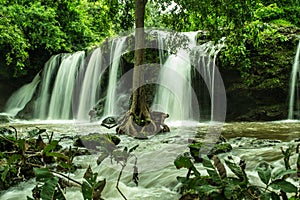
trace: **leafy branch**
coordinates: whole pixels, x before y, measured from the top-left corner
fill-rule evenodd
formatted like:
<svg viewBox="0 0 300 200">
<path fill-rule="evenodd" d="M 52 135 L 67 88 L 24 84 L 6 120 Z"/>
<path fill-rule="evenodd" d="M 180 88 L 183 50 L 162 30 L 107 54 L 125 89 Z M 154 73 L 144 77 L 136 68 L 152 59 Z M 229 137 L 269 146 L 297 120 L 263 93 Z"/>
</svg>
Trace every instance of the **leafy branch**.
<svg viewBox="0 0 300 200">
<path fill-rule="evenodd" d="M 246 162 L 241 159 L 239 163 L 235 163 L 230 156 L 222 163 L 216 154 L 212 158 L 214 163 L 206 156 L 201 156 L 201 161 L 203 168 L 207 170 L 208 175 L 201 175 L 196 168 L 191 157 L 187 154 L 179 156 L 174 162 L 177 169 L 184 168 L 188 169 L 187 176 L 185 177 L 177 177 L 178 182 L 182 183 L 181 187 L 182 199 L 188 198 L 192 195 L 196 195 L 200 199 L 268 199 L 276 200 L 281 198 L 283 199 L 287 199 L 288 194 L 294 194 L 293 199 L 299 199 L 299 189 L 292 183 L 287 180 L 287 178 L 291 178 L 299 173 L 300 154 L 299 153 L 299 144 L 296 149 L 296 153 L 298 154 L 297 169 L 291 169 L 291 165 L 289 163 L 294 147 L 290 147 L 285 150 L 282 147 L 282 151 L 284 158 L 285 168 L 281 169 L 278 171 L 273 171 L 271 167 L 268 163 L 260 163 L 256 169 L 258 176 L 265 186 L 257 185 L 250 183 L 245 170 L 246 166 Z M 233 172 L 234 177 L 227 176 L 225 165 Z"/>
</svg>

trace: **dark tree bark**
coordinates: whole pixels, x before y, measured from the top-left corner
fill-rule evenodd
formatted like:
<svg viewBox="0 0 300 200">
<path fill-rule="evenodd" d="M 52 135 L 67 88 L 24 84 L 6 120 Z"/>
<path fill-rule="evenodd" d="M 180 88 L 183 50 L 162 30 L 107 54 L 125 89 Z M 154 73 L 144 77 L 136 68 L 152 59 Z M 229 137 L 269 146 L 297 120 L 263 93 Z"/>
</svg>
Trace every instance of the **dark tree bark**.
<svg viewBox="0 0 300 200">
<path fill-rule="evenodd" d="M 147 3 L 147 0 L 135 0 L 135 23 L 136 27 L 135 32 L 135 47 L 133 79 L 133 94 L 132 101 L 130 109 L 124 116 L 121 121 L 120 125 L 116 129 L 118 134 L 124 134 L 131 135 L 137 137 L 144 137 L 148 135 L 152 135 L 159 132 L 165 131 L 169 131 L 169 128 L 164 123 L 164 119 L 168 117 L 168 115 L 159 112 L 151 113 L 147 104 L 146 101 L 145 89 L 142 87 L 144 82 L 144 71 L 143 67 L 145 39 L 144 35 L 144 27 L 145 7 Z"/>
<path fill-rule="evenodd" d="M 133 83 L 133 97 L 132 104 L 130 110 L 131 113 L 137 113 L 142 114 L 145 109 L 146 102 L 144 89 L 140 86 L 143 84 L 144 80 L 143 68 L 144 52 L 144 22 L 145 8 L 147 1 L 148 0 L 135 0 L 135 22 L 136 26 L 135 33 L 135 51 L 134 58 L 135 64 L 134 62 Z"/>
</svg>

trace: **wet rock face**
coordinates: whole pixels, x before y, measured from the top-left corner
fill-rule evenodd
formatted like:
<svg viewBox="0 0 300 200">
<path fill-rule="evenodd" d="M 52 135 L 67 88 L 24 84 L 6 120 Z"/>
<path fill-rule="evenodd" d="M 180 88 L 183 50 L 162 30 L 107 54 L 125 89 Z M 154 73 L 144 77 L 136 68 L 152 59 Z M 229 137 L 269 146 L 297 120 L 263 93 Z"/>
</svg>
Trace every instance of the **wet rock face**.
<svg viewBox="0 0 300 200">
<path fill-rule="evenodd" d="M 288 92 L 287 88 L 282 88 L 278 87 L 272 88 L 250 88 L 243 84 L 242 80 L 237 71 L 232 71 L 230 70 L 226 71 L 224 70 L 221 72 L 225 87 L 227 99 L 227 108 L 226 121 L 271 121 L 287 119 L 288 111 L 288 107 L 287 103 L 288 97 Z"/>
<path fill-rule="evenodd" d="M 18 85 L 13 85 L 13 81 L 6 79 L 8 80 L 3 79 L 2 81 L 0 78 L 0 89 L 1 93 L 0 98 L 0 112 L 3 112 L 5 108 L 5 105 L 10 96 L 13 92 L 14 91 L 20 86 Z"/>
<path fill-rule="evenodd" d="M 6 115 L 0 115 L 0 124 L 3 123 L 8 123 L 10 121 L 8 116 Z"/>
</svg>

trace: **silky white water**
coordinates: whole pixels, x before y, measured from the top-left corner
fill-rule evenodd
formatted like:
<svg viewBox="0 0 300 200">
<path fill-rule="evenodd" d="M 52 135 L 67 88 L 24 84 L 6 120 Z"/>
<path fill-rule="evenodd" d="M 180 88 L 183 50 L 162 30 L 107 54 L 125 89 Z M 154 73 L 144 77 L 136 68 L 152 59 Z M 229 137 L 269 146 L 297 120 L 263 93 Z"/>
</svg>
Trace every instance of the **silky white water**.
<svg viewBox="0 0 300 200">
<path fill-rule="evenodd" d="M 179 48 L 176 54 L 172 54 L 167 57 L 166 61 L 164 61 L 163 54 L 162 52 L 167 50 L 165 42 L 166 38 L 170 37 L 163 32 L 157 31 L 158 37 L 158 46 L 161 48 L 160 51 L 161 68 L 159 73 L 158 88 L 151 108 L 154 110 L 159 110 L 169 114 L 170 118 L 166 121 L 183 120 L 189 120 L 194 119 L 199 120 L 199 112 L 201 117 L 202 110 L 199 111 L 199 105 L 204 104 L 198 100 L 193 87 L 201 87 L 198 85 L 192 85 L 192 76 L 191 78 L 192 68 L 195 72 L 200 74 L 206 85 L 206 88 L 200 88 L 200 90 L 208 90 L 210 97 L 210 103 L 203 109 L 210 110 L 210 121 L 220 121 L 220 114 L 214 114 L 220 110 L 220 104 L 226 104 L 226 98 L 220 98 L 226 95 L 222 93 L 222 88 L 214 88 L 223 85 L 221 78 L 217 72 L 216 59 L 219 52 L 224 46 L 224 38 L 216 44 L 209 42 L 199 45 L 197 45 L 196 38 L 197 32 L 192 32 L 180 33 L 187 38 L 187 44 L 188 48 Z M 216 102 L 216 97 L 218 94 L 219 100 Z"/>
<path fill-rule="evenodd" d="M 77 71 L 84 63 L 85 51 L 81 51 L 73 54 L 67 55 L 62 61 L 56 76 L 54 85 L 49 105 L 49 110 L 48 119 L 70 119 L 72 115 L 72 102 L 74 86 L 76 78 Z"/>
<path fill-rule="evenodd" d="M 300 74 L 299 68 L 300 62 L 300 40 L 297 48 L 296 53 L 294 60 L 294 64 L 293 62 L 291 77 L 290 82 L 290 91 L 289 104 L 289 108 L 288 119 L 294 119 L 296 111 L 299 119 L 299 116 L 300 106 L 298 101 L 300 100 L 299 97 L 299 88 Z"/>
<path fill-rule="evenodd" d="M 66 55 L 67 54 L 63 54 L 59 55 L 55 55 L 50 58 L 46 63 L 42 73 L 42 77 L 41 84 L 38 96 L 37 100 L 36 98 L 34 113 L 34 118 L 39 119 L 46 119 L 48 115 L 48 104 L 49 100 L 51 97 L 52 88 L 51 87 L 51 82 L 54 78 L 56 75 L 56 70 L 59 66 L 60 62 L 60 59 L 63 59 Z"/>
<path fill-rule="evenodd" d="M 218 112 L 217 108 L 219 102 L 216 101 L 216 98 L 220 97 L 220 93 L 219 95 L 220 90 L 216 88 L 220 84 L 219 80 L 220 81 L 218 77 L 216 77 L 216 72 L 217 68 L 216 63 L 217 56 L 220 50 L 225 46 L 224 42 L 226 38 L 222 38 L 219 42 L 218 44 L 213 44 L 212 42 L 208 42 L 200 45 L 194 48 L 192 59 L 193 60 L 192 62 L 196 67 L 201 75 L 201 76 L 205 83 L 207 89 L 208 89 L 210 96 L 210 120 L 212 121 L 216 121 L 218 117 L 216 116 L 216 112 Z"/>
<path fill-rule="evenodd" d="M 110 56 L 109 81 L 107 91 L 106 100 L 104 110 L 104 116 L 121 114 L 117 112 L 118 110 L 116 103 L 117 101 L 117 95 L 116 90 L 117 86 L 118 74 L 119 67 L 122 53 L 123 53 L 125 45 L 126 37 L 120 37 L 122 38 L 117 38 L 112 41 L 112 44 Z"/>
<path fill-rule="evenodd" d="M 161 61 L 163 64 L 160 69 L 158 82 L 159 86 L 155 95 L 154 101 L 151 107 L 154 110 L 158 110 L 166 113 L 170 116 L 168 119 L 169 121 L 184 120 L 189 120 L 193 119 L 192 87 L 191 82 L 191 66 L 189 54 L 187 50 L 179 48 L 176 54 L 169 55 L 165 62 Z M 190 49 L 194 48 L 196 45 L 196 38 L 197 32 L 191 32 L 187 33 L 181 33 L 188 37 L 188 45 Z M 164 42 L 166 35 L 158 32 L 158 45 L 160 48 L 164 48 Z M 160 51 L 160 59 L 163 59 L 162 53 Z M 159 49 L 163 51 L 167 49 Z"/>
<path fill-rule="evenodd" d="M 32 82 L 25 85 L 20 88 L 15 92 L 12 95 L 8 100 L 5 107 L 5 113 L 6 113 L 11 116 L 15 117 L 21 110 L 23 110 L 26 105 L 31 99 L 35 92 L 38 85 L 40 81 L 40 74 L 38 73 L 35 77 Z"/>
<path fill-rule="evenodd" d="M 78 87 L 80 87 L 80 92 L 78 101 L 79 101 L 78 107 L 78 111 L 76 119 L 81 120 L 86 120 L 89 118 L 88 114 L 91 109 L 95 106 L 97 99 L 97 93 L 102 92 L 100 91 L 99 90 L 99 82 L 101 79 L 103 71 L 102 58 L 102 53 L 101 48 L 96 48 L 93 52 L 89 61 L 85 72 L 83 81 L 79 79 L 77 80 L 81 83 L 79 83 Z"/>
</svg>

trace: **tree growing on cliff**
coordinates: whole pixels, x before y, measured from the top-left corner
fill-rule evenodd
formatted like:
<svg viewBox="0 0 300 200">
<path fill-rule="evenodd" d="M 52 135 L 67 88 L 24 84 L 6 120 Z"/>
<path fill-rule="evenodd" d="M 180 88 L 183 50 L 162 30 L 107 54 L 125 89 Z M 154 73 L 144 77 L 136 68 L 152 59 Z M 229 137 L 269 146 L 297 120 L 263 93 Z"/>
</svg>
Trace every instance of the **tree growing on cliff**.
<svg viewBox="0 0 300 200">
<path fill-rule="evenodd" d="M 163 113 L 157 112 L 150 112 L 149 107 L 146 102 L 145 90 L 142 86 L 144 81 L 144 68 L 143 70 L 145 36 L 144 31 L 145 11 L 147 0 L 135 0 L 135 23 L 136 27 L 135 32 L 135 51 L 134 58 L 133 85 L 133 93 L 131 106 L 128 112 L 124 116 L 120 124 L 117 128 L 117 133 L 131 135 L 137 137 L 143 137 L 147 135 L 151 135 L 163 131 L 169 131 L 169 128 L 164 123 L 164 119 L 168 117 L 168 115 Z"/>
</svg>

